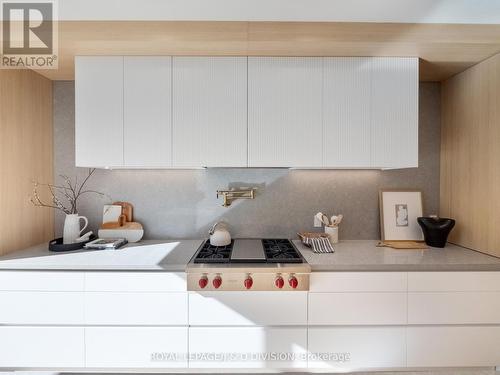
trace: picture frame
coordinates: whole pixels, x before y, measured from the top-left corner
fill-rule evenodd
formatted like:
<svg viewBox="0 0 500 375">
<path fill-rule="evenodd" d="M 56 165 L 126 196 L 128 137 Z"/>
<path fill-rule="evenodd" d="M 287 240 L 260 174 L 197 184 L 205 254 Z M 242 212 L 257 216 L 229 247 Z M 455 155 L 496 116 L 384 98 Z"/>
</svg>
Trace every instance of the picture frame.
<svg viewBox="0 0 500 375">
<path fill-rule="evenodd" d="M 423 232 L 417 222 L 417 217 L 423 216 L 422 192 L 418 190 L 390 189 L 380 189 L 379 194 L 380 224 L 382 241 L 424 241 Z"/>
</svg>

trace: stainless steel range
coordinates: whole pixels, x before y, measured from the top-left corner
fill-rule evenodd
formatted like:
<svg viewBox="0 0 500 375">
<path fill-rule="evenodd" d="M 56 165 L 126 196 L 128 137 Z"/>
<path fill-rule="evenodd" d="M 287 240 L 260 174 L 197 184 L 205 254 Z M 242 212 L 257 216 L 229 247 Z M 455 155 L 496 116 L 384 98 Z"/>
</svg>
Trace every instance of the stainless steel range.
<svg viewBox="0 0 500 375">
<path fill-rule="evenodd" d="M 232 241 L 230 245 L 221 247 L 211 246 L 208 240 L 203 244 L 187 265 L 187 276 L 188 290 L 194 291 L 309 291 L 309 275 L 311 271 L 310 267 L 291 241 L 284 239 L 237 239 Z"/>
</svg>

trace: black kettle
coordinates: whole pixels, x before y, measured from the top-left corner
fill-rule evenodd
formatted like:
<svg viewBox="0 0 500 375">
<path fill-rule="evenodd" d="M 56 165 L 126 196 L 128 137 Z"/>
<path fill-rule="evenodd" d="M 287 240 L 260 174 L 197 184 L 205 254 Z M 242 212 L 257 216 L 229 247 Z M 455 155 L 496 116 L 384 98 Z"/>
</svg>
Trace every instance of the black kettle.
<svg viewBox="0 0 500 375">
<path fill-rule="evenodd" d="M 451 231 L 455 225 L 455 220 L 448 218 L 440 218 L 436 216 L 432 216 L 428 217 L 418 217 L 417 220 L 418 223 L 421 227 L 424 235 L 425 243 L 430 246 L 435 247 L 444 248 L 446 244 L 448 236 Z"/>
</svg>

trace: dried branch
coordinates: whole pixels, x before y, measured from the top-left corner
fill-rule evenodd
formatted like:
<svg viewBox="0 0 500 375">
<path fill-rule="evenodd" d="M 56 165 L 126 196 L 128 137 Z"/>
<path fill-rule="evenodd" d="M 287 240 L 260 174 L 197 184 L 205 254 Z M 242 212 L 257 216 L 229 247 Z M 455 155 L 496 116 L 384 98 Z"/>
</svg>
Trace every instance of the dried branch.
<svg viewBox="0 0 500 375">
<path fill-rule="evenodd" d="M 51 208 L 60 210 L 67 214 L 73 214 L 78 213 L 78 200 L 82 195 L 91 193 L 96 194 L 102 197 L 106 196 L 111 200 L 109 195 L 91 189 L 83 190 L 86 184 L 95 171 L 95 169 L 89 169 L 88 174 L 82 183 L 79 185 L 77 176 L 75 180 L 74 184 L 67 175 L 60 175 L 64 182 L 62 185 L 48 184 L 41 184 L 37 182 L 33 182 L 34 185 L 33 194 L 30 200 L 34 206 Z M 51 196 L 51 204 L 43 202 L 38 193 L 38 186 L 46 186 Z M 61 200 L 60 195 L 68 202 L 66 204 Z"/>
</svg>

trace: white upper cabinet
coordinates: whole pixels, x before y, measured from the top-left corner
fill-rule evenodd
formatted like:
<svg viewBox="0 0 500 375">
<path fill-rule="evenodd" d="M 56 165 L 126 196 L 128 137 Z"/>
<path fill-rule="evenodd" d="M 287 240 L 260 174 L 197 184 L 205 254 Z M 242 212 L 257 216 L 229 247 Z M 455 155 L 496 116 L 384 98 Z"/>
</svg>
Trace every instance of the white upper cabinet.
<svg viewBox="0 0 500 375">
<path fill-rule="evenodd" d="M 371 136 L 372 168 L 399 168 L 418 167 L 418 90 L 419 86 L 418 73 L 418 58 L 408 58 L 376 57 L 372 60 L 372 104 L 371 121 L 372 125 Z"/>
<path fill-rule="evenodd" d="M 133 167 L 171 167 L 172 145 L 171 135 L 172 131 L 171 70 L 171 57 L 153 57 L 132 56 L 124 58 L 124 166 Z"/>
<path fill-rule="evenodd" d="M 361 168 L 371 166 L 371 58 L 343 57 L 324 58 L 323 101 L 323 155 L 324 167 L 353 168 Z"/>
<path fill-rule="evenodd" d="M 75 156 L 76 166 L 83 167 L 94 167 L 123 166 L 123 57 L 119 56 L 105 57 L 81 56 L 75 58 Z"/>
<path fill-rule="evenodd" d="M 76 57 L 76 165 L 82 167 L 149 168 L 245 167 L 355 168 L 384 169 L 418 167 L 418 58 L 393 57 L 127 57 Z"/>
<path fill-rule="evenodd" d="M 248 167 L 322 167 L 322 71 L 323 59 L 314 57 L 248 57 Z"/>
<path fill-rule="evenodd" d="M 173 57 L 173 167 L 247 167 L 247 57 Z"/>
</svg>

